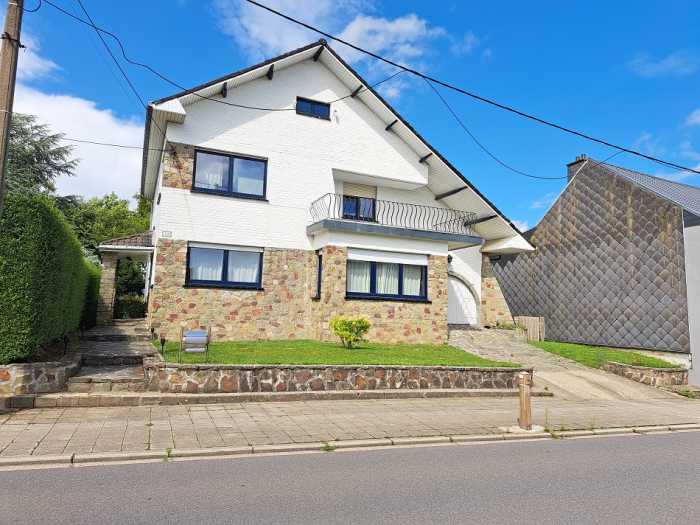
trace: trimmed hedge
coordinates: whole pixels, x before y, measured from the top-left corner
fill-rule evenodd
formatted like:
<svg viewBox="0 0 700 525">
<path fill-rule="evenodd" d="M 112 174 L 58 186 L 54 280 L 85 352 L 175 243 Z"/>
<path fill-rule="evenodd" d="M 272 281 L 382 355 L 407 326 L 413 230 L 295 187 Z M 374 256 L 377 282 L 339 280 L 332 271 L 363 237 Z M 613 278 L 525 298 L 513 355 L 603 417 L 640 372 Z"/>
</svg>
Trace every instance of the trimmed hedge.
<svg viewBox="0 0 700 525">
<path fill-rule="evenodd" d="M 40 345 L 48 343 L 78 329 L 83 315 L 89 280 L 95 279 L 89 264 L 84 258 L 81 246 L 66 220 L 49 199 L 43 196 L 26 196 L 10 195 L 6 199 L 0 222 L 0 364 L 28 360 Z M 96 290 L 92 286 L 90 301 L 96 302 Z"/>
<path fill-rule="evenodd" d="M 99 266 L 86 260 L 85 262 L 87 269 L 87 285 L 84 305 L 82 315 L 81 326 L 85 329 L 96 326 L 97 308 L 101 275 L 101 270 Z"/>
</svg>

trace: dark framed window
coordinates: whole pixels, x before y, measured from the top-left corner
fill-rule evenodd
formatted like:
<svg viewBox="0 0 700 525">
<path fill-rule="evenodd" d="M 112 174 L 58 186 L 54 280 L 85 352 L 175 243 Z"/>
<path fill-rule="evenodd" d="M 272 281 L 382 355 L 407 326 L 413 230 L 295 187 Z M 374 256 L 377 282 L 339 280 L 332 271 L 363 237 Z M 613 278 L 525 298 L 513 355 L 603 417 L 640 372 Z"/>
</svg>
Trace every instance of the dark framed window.
<svg viewBox="0 0 700 525">
<path fill-rule="evenodd" d="M 351 298 L 368 298 L 427 301 L 427 266 L 405 264 L 355 260 L 349 260 L 347 264 L 346 287 L 346 297 Z"/>
<path fill-rule="evenodd" d="M 296 108 L 297 114 L 308 116 L 321 119 L 330 120 L 330 104 L 300 97 L 297 97 Z"/>
<path fill-rule="evenodd" d="M 317 252 L 317 274 L 316 289 L 315 298 L 320 300 L 321 294 L 322 282 L 323 260 L 323 256 L 321 252 Z"/>
<path fill-rule="evenodd" d="M 201 246 L 189 246 L 187 254 L 186 285 L 191 286 L 236 288 L 251 289 L 262 289 L 261 283 L 263 260 L 263 252 L 258 250 L 212 248 Z"/>
<path fill-rule="evenodd" d="M 266 160 L 219 153 L 201 150 L 195 150 L 192 191 L 196 191 L 247 198 L 264 199 L 266 194 L 267 166 Z"/>
<path fill-rule="evenodd" d="M 347 195 L 343 195 L 343 218 L 346 219 L 358 220 L 376 222 L 376 200 L 372 198 Z"/>
</svg>

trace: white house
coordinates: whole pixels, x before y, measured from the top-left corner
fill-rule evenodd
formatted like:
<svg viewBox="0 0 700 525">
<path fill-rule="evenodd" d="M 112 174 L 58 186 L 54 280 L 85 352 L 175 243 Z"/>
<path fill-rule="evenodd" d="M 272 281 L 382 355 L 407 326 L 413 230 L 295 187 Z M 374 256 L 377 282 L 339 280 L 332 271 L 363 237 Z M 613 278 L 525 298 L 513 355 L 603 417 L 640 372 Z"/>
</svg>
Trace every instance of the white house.
<svg viewBox="0 0 700 525">
<path fill-rule="evenodd" d="M 482 304 L 482 254 L 509 254 L 533 249 L 511 222 L 322 40 L 273 59 L 154 102 L 148 108 L 141 193 L 153 201 L 152 230 L 146 251 L 152 251 L 150 269 L 149 322 L 156 331 L 173 338 L 181 326 L 211 326 L 216 339 L 328 338 L 327 321 L 336 314 L 363 315 L 372 321 L 371 339 L 388 341 L 445 342 L 448 323 L 473 324 L 495 322 L 493 308 Z M 135 254 L 128 238 L 103 251 L 108 265 L 122 253 Z M 103 320 L 109 318 L 110 290 L 107 282 Z"/>
</svg>

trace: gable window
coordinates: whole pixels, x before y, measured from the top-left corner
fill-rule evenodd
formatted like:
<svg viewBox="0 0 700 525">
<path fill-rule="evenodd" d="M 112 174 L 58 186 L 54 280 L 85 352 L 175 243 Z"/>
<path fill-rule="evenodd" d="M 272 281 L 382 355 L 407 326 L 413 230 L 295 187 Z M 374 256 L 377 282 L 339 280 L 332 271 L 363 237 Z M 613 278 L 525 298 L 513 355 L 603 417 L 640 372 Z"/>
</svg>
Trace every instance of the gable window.
<svg viewBox="0 0 700 525">
<path fill-rule="evenodd" d="M 346 285 L 346 298 L 373 299 L 385 299 L 423 301 L 427 301 L 427 258 L 423 256 L 403 255 L 388 255 L 382 252 L 371 252 L 364 250 L 356 250 L 350 249 L 348 255 Z M 393 257 L 397 262 L 390 261 Z"/>
<path fill-rule="evenodd" d="M 267 164 L 265 160 L 197 150 L 195 156 L 193 183 L 193 191 L 207 192 L 246 198 L 264 199 L 266 188 L 266 172 Z"/>
<path fill-rule="evenodd" d="M 297 97 L 296 110 L 297 114 L 328 120 L 330 120 L 330 104 L 301 97 Z"/>
<path fill-rule="evenodd" d="M 193 243 L 188 247 L 187 258 L 186 284 L 190 286 L 237 288 L 252 289 L 261 289 L 262 264 L 263 252 L 258 248 L 238 247 L 232 248 Z"/>
</svg>

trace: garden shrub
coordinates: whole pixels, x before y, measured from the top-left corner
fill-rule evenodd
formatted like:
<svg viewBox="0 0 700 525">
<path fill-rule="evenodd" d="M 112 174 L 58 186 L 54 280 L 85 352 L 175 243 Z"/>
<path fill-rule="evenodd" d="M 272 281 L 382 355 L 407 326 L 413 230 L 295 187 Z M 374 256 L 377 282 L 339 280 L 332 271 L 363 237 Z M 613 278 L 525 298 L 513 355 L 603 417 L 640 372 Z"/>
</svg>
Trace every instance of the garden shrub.
<svg viewBox="0 0 700 525">
<path fill-rule="evenodd" d="M 136 319 L 145 317 L 146 311 L 146 305 L 143 297 L 136 295 L 121 295 L 116 298 L 115 307 L 115 318 L 120 319 Z"/>
<path fill-rule="evenodd" d="M 356 318 L 336 317 L 330 320 L 330 327 L 334 334 L 339 337 L 343 346 L 349 349 L 361 342 L 365 340 L 364 337 L 370 329 L 370 322 L 365 318 L 360 317 Z"/>
<path fill-rule="evenodd" d="M 65 219 L 48 198 L 40 195 L 9 195 L 6 199 L 0 222 L 0 364 L 28 360 L 40 345 L 50 343 L 63 336 L 78 329 L 83 315 L 89 273 L 80 244 Z"/>
</svg>

